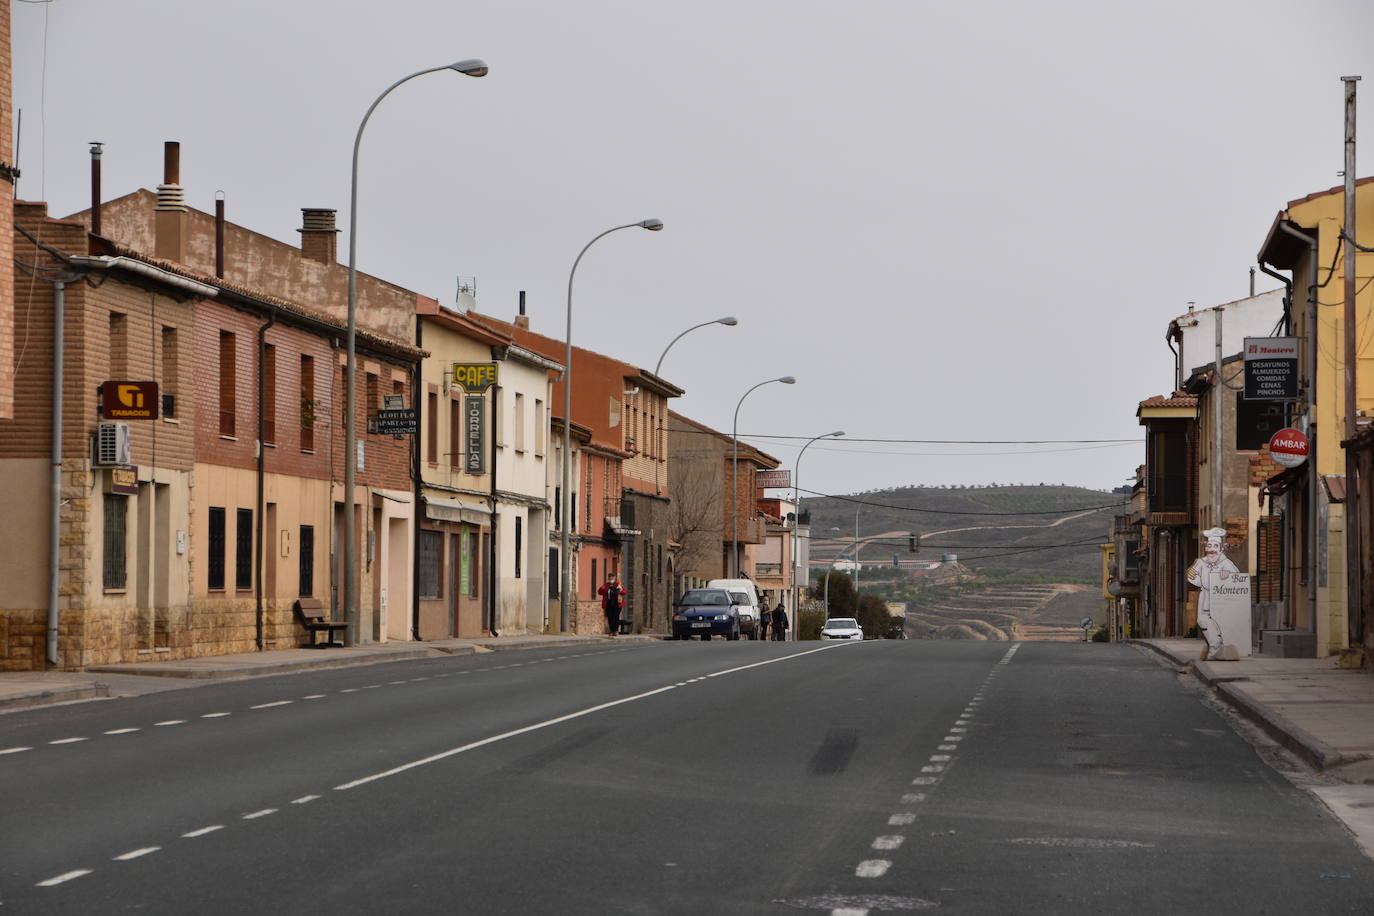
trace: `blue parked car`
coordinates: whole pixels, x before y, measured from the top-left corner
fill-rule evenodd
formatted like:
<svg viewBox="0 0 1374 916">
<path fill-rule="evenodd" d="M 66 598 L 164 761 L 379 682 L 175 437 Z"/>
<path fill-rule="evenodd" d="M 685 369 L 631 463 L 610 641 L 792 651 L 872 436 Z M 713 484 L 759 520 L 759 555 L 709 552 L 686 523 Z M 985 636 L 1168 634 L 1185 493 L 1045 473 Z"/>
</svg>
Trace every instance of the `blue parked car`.
<svg viewBox="0 0 1374 916">
<path fill-rule="evenodd" d="M 673 635 L 674 639 L 688 639 L 699 635 L 704 640 L 708 640 L 714 635 L 721 635 L 730 640 L 738 640 L 740 636 L 740 620 L 738 611 L 732 602 L 730 593 L 723 589 L 688 589 L 675 604 L 672 622 Z"/>
</svg>

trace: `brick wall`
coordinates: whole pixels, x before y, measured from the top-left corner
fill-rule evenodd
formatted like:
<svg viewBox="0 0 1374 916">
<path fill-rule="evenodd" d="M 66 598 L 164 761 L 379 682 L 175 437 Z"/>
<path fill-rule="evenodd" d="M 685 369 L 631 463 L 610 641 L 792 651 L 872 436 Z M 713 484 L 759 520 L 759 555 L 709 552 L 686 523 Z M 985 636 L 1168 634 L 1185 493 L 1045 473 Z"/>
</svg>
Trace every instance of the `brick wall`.
<svg viewBox="0 0 1374 916">
<path fill-rule="evenodd" d="M 356 440 L 364 443 L 364 469 L 355 473 L 357 484 L 392 490 L 410 490 L 413 486 L 411 474 L 411 447 L 419 436 L 404 436 L 380 435 L 367 432 L 367 419 L 381 407 L 381 395 L 394 393 L 394 383 L 400 382 L 407 407 L 424 407 L 423 403 L 417 405 L 411 388 L 409 367 L 402 362 L 383 361 L 358 354 L 355 362 L 357 393 L 355 404 Z M 345 387 L 346 354 L 336 350 L 335 369 L 332 383 L 338 394 L 335 413 L 341 417 L 346 408 Z M 345 468 L 346 433 L 340 422 L 334 430 L 333 466 L 336 480 L 343 480 Z M 377 403 L 368 403 L 368 373 L 377 377 Z M 317 363 L 317 388 L 330 363 L 322 361 Z"/>
</svg>

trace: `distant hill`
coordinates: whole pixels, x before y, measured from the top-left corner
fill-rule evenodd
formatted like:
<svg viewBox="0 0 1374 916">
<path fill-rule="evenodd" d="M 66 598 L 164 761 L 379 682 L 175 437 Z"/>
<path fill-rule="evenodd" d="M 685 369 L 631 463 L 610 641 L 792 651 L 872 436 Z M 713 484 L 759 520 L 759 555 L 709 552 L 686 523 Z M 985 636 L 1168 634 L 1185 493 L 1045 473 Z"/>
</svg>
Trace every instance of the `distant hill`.
<svg viewBox="0 0 1374 916">
<path fill-rule="evenodd" d="M 888 578 L 902 578 L 892 566 L 894 553 L 903 564 L 915 560 L 939 560 L 943 554 L 956 554 L 959 562 L 987 582 L 1093 583 L 1100 577 L 1100 544 L 1108 538 L 1112 517 L 1121 512 L 1126 497 L 1118 493 L 1056 485 L 991 487 L 911 487 L 867 492 L 844 496 L 802 499 L 802 509 L 811 513 L 812 561 L 832 559 L 838 551 L 851 557 L 857 513 L 864 581 L 876 583 Z M 912 555 L 908 549 L 907 531 L 921 535 L 920 553 Z"/>
</svg>

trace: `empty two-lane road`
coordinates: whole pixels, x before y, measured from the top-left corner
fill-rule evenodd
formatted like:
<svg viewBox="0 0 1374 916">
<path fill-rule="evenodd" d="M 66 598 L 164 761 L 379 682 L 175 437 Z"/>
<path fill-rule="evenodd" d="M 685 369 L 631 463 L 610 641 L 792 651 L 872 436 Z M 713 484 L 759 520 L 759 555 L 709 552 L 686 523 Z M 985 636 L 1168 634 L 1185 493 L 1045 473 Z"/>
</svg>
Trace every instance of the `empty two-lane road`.
<svg viewBox="0 0 1374 916">
<path fill-rule="evenodd" d="M 375 913 L 879 913 L 930 909 L 970 913 L 1147 913 L 1366 912 L 1374 894 L 1374 869 L 1325 810 L 1280 777 L 1168 671 L 1129 647 L 1096 644 L 932 642 L 774 643 L 715 641 L 540 649 L 299 674 L 0 716 L 0 778 L 6 788 L 0 844 L 0 905 L 8 912 L 238 913 L 256 911 Z"/>
</svg>

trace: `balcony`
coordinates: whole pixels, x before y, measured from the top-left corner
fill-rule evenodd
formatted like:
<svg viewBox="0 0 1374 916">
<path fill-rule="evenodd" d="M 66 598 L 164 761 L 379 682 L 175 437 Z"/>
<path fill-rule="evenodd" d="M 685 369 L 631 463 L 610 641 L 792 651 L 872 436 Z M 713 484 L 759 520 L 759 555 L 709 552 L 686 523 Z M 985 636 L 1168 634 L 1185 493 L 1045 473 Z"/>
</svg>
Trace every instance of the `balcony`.
<svg viewBox="0 0 1374 916">
<path fill-rule="evenodd" d="M 611 539 L 618 539 L 622 540 L 635 537 L 643 533 L 635 527 L 635 506 L 633 501 L 615 497 L 605 497 L 603 507 L 605 524 L 604 537 Z"/>
</svg>

